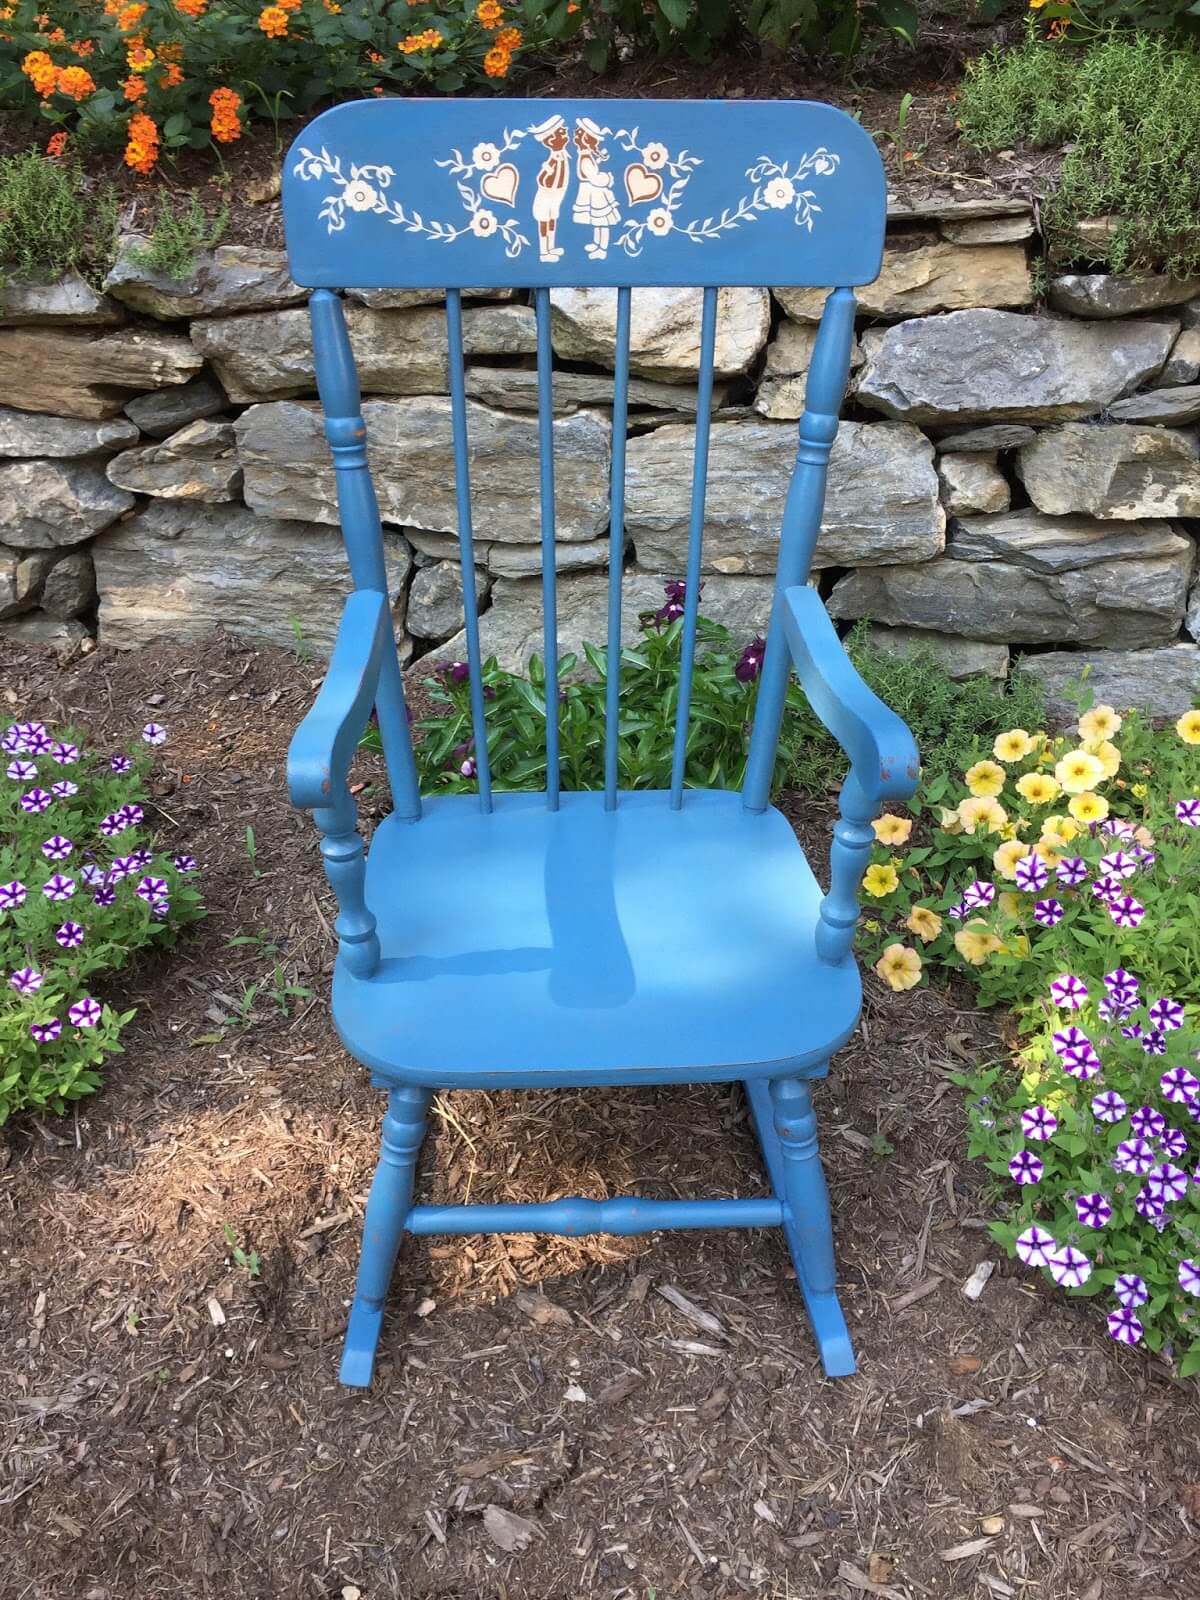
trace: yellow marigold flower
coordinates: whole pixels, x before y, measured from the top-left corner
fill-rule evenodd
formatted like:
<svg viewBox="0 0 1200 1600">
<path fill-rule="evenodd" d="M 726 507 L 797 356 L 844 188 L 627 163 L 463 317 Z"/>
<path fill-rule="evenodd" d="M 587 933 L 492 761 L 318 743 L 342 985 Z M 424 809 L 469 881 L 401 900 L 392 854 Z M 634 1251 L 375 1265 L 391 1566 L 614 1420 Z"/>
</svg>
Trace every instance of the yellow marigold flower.
<svg viewBox="0 0 1200 1600">
<path fill-rule="evenodd" d="M 1091 792 L 1085 792 L 1073 796 L 1069 803 L 1068 808 L 1073 818 L 1081 824 L 1089 824 L 1101 822 L 1107 817 L 1109 809 L 1108 802 L 1104 797 Z"/>
<path fill-rule="evenodd" d="M 1027 756 L 1034 748 L 1034 739 L 1025 729 L 1014 728 L 996 736 L 993 745 L 993 753 L 998 761 L 1009 763 L 1020 760 Z"/>
<path fill-rule="evenodd" d="M 885 948 L 874 969 L 893 991 L 899 992 L 909 990 L 919 982 L 922 965 L 921 958 L 916 949 L 894 942 Z"/>
<path fill-rule="evenodd" d="M 913 906 L 905 920 L 905 926 L 927 944 L 939 936 L 942 926 L 942 918 L 931 909 L 921 906 Z"/>
<path fill-rule="evenodd" d="M 902 819 L 886 813 L 871 823 L 878 843 L 889 846 L 905 844 L 911 835 L 913 824 L 911 819 Z"/>
<path fill-rule="evenodd" d="M 1060 759 L 1055 768 L 1055 776 L 1063 789 L 1070 794 L 1077 794 L 1093 789 L 1104 777 L 1103 765 L 1096 756 L 1080 748 L 1069 752 Z"/>
<path fill-rule="evenodd" d="M 862 886 L 865 892 L 876 898 L 881 898 L 893 892 L 898 886 L 899 878 L 894 866 L 876 863 L 868 867 L 862 881 Z"/>
<path fill-rule="evenodd" d="M 1020 777 L 1016 783 L 1017 792 L 1030 804 L 1039 805 L 1051 803 L 1061 792 L 1058 780 L 1049 773 L 1037 772 L 1028 772 Z"/>
<path fill-rule="evenodd" d="M 996 797 L 1001 793 L 1005 780 L 1005 774 L 1002 768 L 991 760 L 983 760 L 974 764 L 965 774 L 965 781 L 972 795 L 978 797 Z"/>
<path fill-rule="evenodd" d="M 940 807 L 939 825 L 942 831 L 955 835 L 963 832 L 963 825 L 956 809 Z"/>
<path fill-rule="evenodd" d="M 484 73 L 489 77 L 500 78 L 506 76 L 511 60 L 511 53 L 497 46 L 487 50 L 483 60 Z"/>
<path fill-rule="evenodd" d="M 1185 743 L 1191 745 L 1200 745 L 1200 709 L 1192 709 L 1179 718 L 1175 725 L 1175 729 L 1180 739 Z"/>
<path fill-rule="evenodd" d="M 957 815 L 964 831 L 972 835 L 978 830 L 999 832 L 1008 820 L 1007 812 L 996 800 L 988 796 L 974 796 L 961 801 L 957 809 Z"/>
<path fill-rule="evenodd" d="M 71 66 L 59 70 L 57 81 L 57 91 L 80 103 L 96 90 L 95 81 L 85 68 L 75 66 Z"/>
<path fill-rule="evenodd" d="M 992 859 L 995 870 L 1005 879 L 1015 880 L 1017 862 L 1030 853 L 1026 843 L 1017 839 L 1011 839 L 1001 844 L 993 853 Z"/>
<path fill-rule="evenodd" d="M 1139 782 L 1133 784 L 1130 791 L 1133 796 L 1139 799 L 1144 799 L 1148 794 L 1148 786 L 1144 783 Z"/>
<path fill-rule="evenodd" d="M 1110 739 L 1122 726 L 1122 717 L 1110 706 L 1105 703 L 1092 707 L 1079 718 L 1077 727 L 1080 738 L 1090 744 L 1102 742 Z"/>
<path fill-rule="evenodd" d="M 981 965 L 993 951 L 1001 948 L 1001 941 L 981 923 L 975 922 L 967 925 L 958 931 L 954 937 L 955 947 L 964 960 L 973 965 Z"/>
<path fill-rule="evenodd" d="M 286 37 L 288 30 L 288 13 L 277 5 L 269 5 L 259 14 L 258 25 L 260 29 L 267 37 L 274 38 Z"/>
</svg>

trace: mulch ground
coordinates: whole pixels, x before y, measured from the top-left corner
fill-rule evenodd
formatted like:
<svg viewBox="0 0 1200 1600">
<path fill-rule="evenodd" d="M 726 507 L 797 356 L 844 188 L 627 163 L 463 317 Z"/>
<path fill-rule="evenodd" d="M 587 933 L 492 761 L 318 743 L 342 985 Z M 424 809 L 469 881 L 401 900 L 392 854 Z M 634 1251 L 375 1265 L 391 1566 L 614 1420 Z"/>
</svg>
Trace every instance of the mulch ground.
<svg viewBox="0 0 1200 1600">
<path fill-rule="evenodd" d="M 818 1096 L 839 1236 L 842 1291 L 861 1365 L 855 1379 L 823 1381 L 780 1239 L 766 1232 L 575 1240 L 516 1237 L 409 1242 L 399 1266 L 372 1390 L 342 1391 L 335 1375 L 382 1103 L 329 1030 L 330 908 L 309 823 L 287 808 L 282 771 L 288 732 L 310 700 L 318 669 L 287 654 L 215 640 L 203 647 L 92 654 L 65 666 L 8 648 L 0 681 L 10 711 L 72 720 L 118 746 L 150 711 L 171 729 L 155 806 L 160 834 L 201 859 L 210 917 L 171 954 L 129 975 L 138 1014 L 100 1092 L 62 1119 L 17 1120 L 0 1152 L 0 1593 L 8 1600 L 404 1600 L 437 1596 L 473 1600 L 971 1596 L 986 1600 L 1195 1600 L 1200 1502 L 1197 1390 L 1107 1340 L 1092 1308 L 1063 1301 L 1001 1261 L 977 1302 L 961 1293 L 976 1264 L 997 1258 L 985 1229 L 990 1204 L 965 1160 L 961 1101 L 947 1074 L 1005 1049 L 994 1021 L 929 990 L 896 999 L 871 981 L 861 1029 Z M 738 1091 L 701 1088 L 440 1097 L 420 1183 L 425 1197 L 476 1201 L 630 1189 L 660 1196 L 763 1192 L 756 1151 Z M 823 836 L 823 809 L 789 801 L 804 836 Z M 257 1277 L 233 1260 L 226 1230 L 259 1261 Z"/>
</svg>

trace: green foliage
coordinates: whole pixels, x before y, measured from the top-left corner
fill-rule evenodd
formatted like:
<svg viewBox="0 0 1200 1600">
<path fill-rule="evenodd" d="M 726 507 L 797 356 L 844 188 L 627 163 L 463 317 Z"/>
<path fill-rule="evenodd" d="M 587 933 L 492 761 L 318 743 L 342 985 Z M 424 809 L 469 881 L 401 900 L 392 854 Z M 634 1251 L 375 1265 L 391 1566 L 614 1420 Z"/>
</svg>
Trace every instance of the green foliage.
<svg viewBox="0 0 1200 1600">
<path fill-rule="evenodd" d="M 7 279 L 52 280 L 72 271 L 97 284 L 106 274 L 115 256 L 117 210 L 115 192 L 108 184 L 89 191 L 77 165 L 57 162 L 34 150 L 0 158 L 0 269 Z"/>
<path fill-rule="evenodd" d="M 1162 36 L 1106 34 L 1080 51 L 1064 43 L 1030 38 L 1016 49 L 998 49 L 970 64 L 959 92 L 959 114 L 965 140 L 981 149 L 993 150 L 1020 144 L 1067 146 L 1056 187 L 1042 207 L 1043 224 L 1053 258 L 1102 262 L 1115 273 L 1153 268 L 1185 277 L 1200 271 L 1200 52 L 1190 45 L 1175 46 Z M 1113 216 L 1117 223 L 1108 237 L 1083 245 L 1074 230 L 1081 219 Z M 1188 8 L 1200 18 L 1200 0 Z M 1145 23 L 1139 6 L 1138 26 Z"/>
<path fill-rule="evenodd" d="M 144 816 L 146 757 L 128 758 L 130 771 L 114 771 L 108 756 L 81 749 L 71 730 L 49 735 L 40 723 L 25 723 L 5 735 L 0 810 L 0 961 L 5 979 L 0 995 L 0 1124 L 20 1110 L 61 1112 L 67 1103 L 94 1091 L 101 1082 L 99 1068 L 107 1056 L 120 1052 L 119 1033 L 134 1013 L 98 996 L 117 993 L 110 979 L 143 947 L 173 943 L 180 928 L 203 915 L 189 857 L 167 855 L 156 849 Z"/>
<path fill-rule="evenodd" d="M 228 219 L 228 205 L 215 217 L 209 217 L 196 194 L 178 202 L 163 194 L 159 199 L 146 245 L 133 248 L 128 252 L 135 263 L 151 271 L 179 280 L 187 279 L 193 271 L 198 253 L 216 245 L 223 235 Z"/>
</svg>

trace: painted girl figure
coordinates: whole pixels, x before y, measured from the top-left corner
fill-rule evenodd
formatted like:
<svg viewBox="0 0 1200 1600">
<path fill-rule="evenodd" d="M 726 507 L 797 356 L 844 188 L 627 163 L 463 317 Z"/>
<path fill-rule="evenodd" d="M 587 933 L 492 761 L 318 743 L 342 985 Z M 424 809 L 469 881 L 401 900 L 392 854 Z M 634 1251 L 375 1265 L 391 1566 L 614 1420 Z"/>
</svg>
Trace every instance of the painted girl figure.
<svg viewBox="0 0 1200 1600">
<path fill-rule="evenodd" d="M 532 210 L 538 228 L 540 260 L 553 263 L 562 257 L 564 250 L 555 243 L 558 220 L 565 198 L 569 177 L 568 134 L 565 120 L 556 114 L 529 131 L 545 148 L 547 155 L 538 172 Z"/>
<path fill-rule="evenodd" d="M 602 171 L 602 165 L 607 159 L 601 128 L 590 117 L 580 117 L 575 125 L 574 140 L 577 150 L 576 173 L 578 182 L 573 205 L 573 222 L 593 228 L 593 240 L 585 246 L 585 253 L 597 260 L 606 258 L 610 227 L 620 220 L 620 213 L 614 199 L 612 174 Z"/>
</svg>

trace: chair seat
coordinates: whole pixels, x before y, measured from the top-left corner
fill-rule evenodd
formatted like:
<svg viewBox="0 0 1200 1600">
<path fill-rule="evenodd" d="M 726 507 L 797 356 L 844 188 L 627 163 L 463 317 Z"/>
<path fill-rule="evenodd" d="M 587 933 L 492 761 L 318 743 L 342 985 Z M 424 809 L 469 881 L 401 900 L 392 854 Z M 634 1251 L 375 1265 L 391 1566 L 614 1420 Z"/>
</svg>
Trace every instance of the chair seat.
<svg viewBox="0 0 1200 1600">
<path fill-rule="evenodd" d="M 333 986 L 333 1019 L 344 1045 L 385 1085 L 512 1087 L 551 1084 L 694 1081 L 818 1072 L 854 1029 L 861 1002 L 860 976 L 852 957 L 834 965 L 817 961 L 813 937 L 821 892 L 788 821 L 777 810 L 749 814 L 736 792 L 691 790 L 674 812 L 664 791 L 624 792 L 611 812 L 598 792 L 563 793 L 557 812 L 538 794 L 499 794 L 489 815 L 470 794 L 428 798 L 419 823 L 389 818 L 378 827 L 368 853 L 366 896 L 377 921 L 383 959 L 370 979 L 357 978 L 339 963 Z"/>
</svg>

